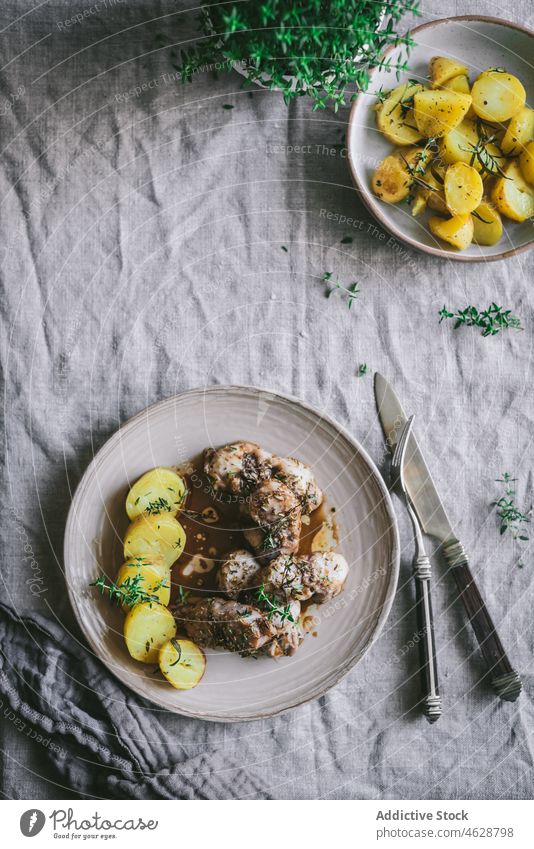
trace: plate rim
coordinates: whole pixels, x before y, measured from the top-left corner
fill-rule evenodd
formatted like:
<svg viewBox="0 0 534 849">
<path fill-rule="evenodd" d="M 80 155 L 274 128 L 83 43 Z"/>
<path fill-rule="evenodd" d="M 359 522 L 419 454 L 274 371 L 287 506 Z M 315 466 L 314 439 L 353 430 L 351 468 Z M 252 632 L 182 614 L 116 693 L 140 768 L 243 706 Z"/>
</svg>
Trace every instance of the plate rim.
<svg viewBox="0 0 534 849">
<path fill-rule="evenodd" d="M 273 718 L 321 697 L 340 682 L 360 661 L 369 650 L 381 633 L 388 618 L 396 595 L 400 568 L 400 542 L 397 518 L 389 490 L 377 466 L 361 443 L 342 425 L 329 415 L 320 412 L 312 405 L 292 395 L 249 384 L 212 384 L 205 387 L 196 387 L 161 399 L 145 407 L 122 424 L 113 432 L 95 454 L 85 470 L 73 494 L 65 526 L 63 549 L 64 578 L 71 607 L 85 641 L 99 661 L 121 684 L 139 698 L 149 702 L 170 713 L 204 721 L 217 722 L 245 722 Z M 89 482 L 93 477 L 98 466 L 116 444 L 120 445 L 121 436 L 125 429 L 131 429 L 144 420 L 156 409 L 166 406 L 172 406 L 182 399 L 200 393 L 223 392 L 235 390 L 258 394 L 267 394 L 272 401 L 273 396 L 302 408 L 327 423 L 339 432 L 362 457 L 369 468 L 381 494 L 389 523 L 389 530 L 391 537 L 391 574 L 383 605 L 373 630 L 362 649 L 342 666 L 332 681 L 313 694 L 266 712 L 259 712 L 249 716 L 206 714 L 188 710 L 180 706 L 173 708 L 159 700 L 156 693 L 150 696 L 140 692 L 132 682 L 125 681 L 120 674 L 119 663 L 115 668 L 104 658 L 86 630 L 78 605 L 75 592 L 68 579 L 71 541 L 76 533 L 76 519 L 79 514 L 78 508 Z"/>
<path fill-rule="evenodd" d="M 381 225 L 393 236 L 416 250 L 435 256 L 459 262 L 494 262 L 524 253 L 534 248 L 534 234 L 529 242 L 523 245 L 486 256 L 470 256 L 423 244 L 392 225 L 380 211 L 380 205 L 372 200 L 368 188 L 362 184 L 357 174 L 352 155 L 351 135 L 359 103 L 364 101 L 365 92 L 359 92 L 350 110 L 347 132 L 348 143 L 347 148 L 350 175 L 354 186 L 366 208 Z M 534 39 L 534 30 L 508 20 L 492 16 L 474 15 L 463 15 L 444 18 L 438 18 L 421 24 L 409 31 L 410 36 L 429 28 L 434 28 L 442 24 L 466 21 L 491 23 L 523 33 Z M 384 52 L 384 58 L 398 49 L 398 45 L 393 45 Z M 371 82 L 381 68 L 375 68 L 370 73 L 369 77 Z"/>
</svg>

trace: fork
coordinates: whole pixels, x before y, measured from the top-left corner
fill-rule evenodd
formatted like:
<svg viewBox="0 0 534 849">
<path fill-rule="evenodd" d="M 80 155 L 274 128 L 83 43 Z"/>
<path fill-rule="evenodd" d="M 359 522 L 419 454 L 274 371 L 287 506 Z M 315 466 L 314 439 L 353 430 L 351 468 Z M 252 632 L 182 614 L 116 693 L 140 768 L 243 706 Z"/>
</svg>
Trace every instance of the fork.
<svg viewBox="0 0 534 849">
<path fill-rule="evenodd" d="M 422 693 L 422 706 L 424 714 L 430 723 L 435 722 L 442 715 L 442 706 L 438 683 L 438 673 L 435 649 L 434 627 L 430 589 L 431 564 L 425 550 L 422 530 L 407 491 L 404 478 L 404 463 L 406 451 L 415 416 L 411 416 L 400 433 L 393 456 L 391 469 L 393 486 L 397 486 L 404 498 L 413 528 L 416 548 L 413 565 L 416 593 L 417 634 L 420 654 L 420 673 Z"/>
</svg>

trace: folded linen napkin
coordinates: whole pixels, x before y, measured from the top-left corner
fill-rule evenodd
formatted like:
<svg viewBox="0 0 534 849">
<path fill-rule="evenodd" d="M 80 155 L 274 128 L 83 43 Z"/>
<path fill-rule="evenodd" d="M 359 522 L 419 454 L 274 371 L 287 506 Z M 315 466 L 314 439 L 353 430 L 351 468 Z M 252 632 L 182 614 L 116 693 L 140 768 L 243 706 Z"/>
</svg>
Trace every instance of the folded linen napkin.
<svg viewBox="0 0 534 849">
<path fill-rule="evenodd" d="M 158 716 L 161 712 L 121 687 L 83 644 L 67 634 L 60 624 L 38 615 L 18 616 L 12 608 L 0 603 L 0 692 L 4 701 L 18 716 L 51 741 L 46 748 L 56 771 L 68 785 L 82 796 L 125 799 L 209 799 L 272 798 L 261 777 L 218 750 L 172 763 L 168 762 L 169 748 L 160 744 L 167 733 Z"/>
</svg>

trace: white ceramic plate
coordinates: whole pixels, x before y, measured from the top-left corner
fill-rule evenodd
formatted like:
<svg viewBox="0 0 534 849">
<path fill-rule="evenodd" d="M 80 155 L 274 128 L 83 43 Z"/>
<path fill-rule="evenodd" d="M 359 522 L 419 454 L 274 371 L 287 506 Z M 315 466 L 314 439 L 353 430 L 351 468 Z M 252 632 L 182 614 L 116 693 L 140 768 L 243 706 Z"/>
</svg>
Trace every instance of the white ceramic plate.
<svg viewBox="0 0 534 849">
<path fill-rule="evenodd" d="M 378 163 L 394 148 L 377 130 L 372 105 L 377 101 L 371 96 L 360 93 L 352 108 L 349 122 L 348 145 L 350 168 L 355 185 L 367 207 L 383 226 L 397 238 L 422 251 L 460 261 L 497 260 L 534 246 L 534 230 L 532 222 L 515 223 L 504 219 L 504 233 L 499 243 L 491 247 L 472 245 L 462 252 L 446 248 L 443 243 L 430 233 L 426 225 L 427 214 L 414 219 L 407 204 L 389 205 L 379 201 L 370 190 L 371 175 Z M 527 92 L 527 104 L 532 106 L 534 97 L 534 32 L 495 18 L 466 16 L 429 22 L 412 31 L 415 44 L 409 58 L 409 71 L 401 73 L 400 80 L 412 78 L 424 81 L 427 76 L 429 59 L 436 54 L 451 57 L 466 63 L 471 72 L 471 83 L 479 72 L 489 67 L 503 67 L 520 78 Z M 372 74 L 369 91 L 393 88 L 397 83 L 394 73 L 378 69 Z M 396 56 L 399 50 L 393 49 L 391 55 Z"/>
<path fill-rule="evenodd" d="M 174 396 L 144 410 L 113 435 L 92 461 L 75 493 L 67 523 L 65 539 L 65 570 L 69 593 L 76 616 L 94 652 L 121 681 L 136 693 L 171 711 L 204 719 L 228 721 L 257 719 L 275 714 L 322 695 L 358 662 L 381 630 L 390 609 L 397 582 L 399 553 L 396 521 L 387 489 L 371 459 L 356 441 L 330 419 L 294 399 L 250 387 L 216 386 Z M 180 464 L 196 456 L 207 446 L 218 446 L 237 439 L 254 440 L 278 455 L 293 455 L 311 465 L 330 505 L 336 507 L 341 549 L 351 567 L 343 594 L 317 609 L 320 620 L 316 637 L 309 635 L 295 656 L 275 660 L 271 658 L 247 659 L 219 650 L 207 650 L 207 669 L 201 682 L 194 690 L 179 692 L 153 674 L 153 668 L 131 660 L 122 638 L 123 615 L 88 585 L 102 570 L 112 576 L 121 562 L 122 537 L 128 524 L 123 504 L 129 485 L 151 466 Z"/>
</svg>

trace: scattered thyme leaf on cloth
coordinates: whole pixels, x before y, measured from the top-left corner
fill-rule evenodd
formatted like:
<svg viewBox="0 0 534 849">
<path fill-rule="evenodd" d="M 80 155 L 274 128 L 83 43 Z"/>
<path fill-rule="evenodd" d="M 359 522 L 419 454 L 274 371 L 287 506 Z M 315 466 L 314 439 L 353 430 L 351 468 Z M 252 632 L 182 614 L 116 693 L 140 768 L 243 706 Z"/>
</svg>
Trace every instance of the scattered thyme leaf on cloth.
<svg viewBox="0 0 534 849">
<path fill-rule="evenodd" d="M 524 525 L 530 522 L 530 516 L 531 510 L 524 512 L 519 509 L 515 502 L 515 491 L 511 485 L 518 480 L 510 476 L 509 472 L 504 472 L 502 478 L 496 479 L 498 483 L 505 483 L 505 490 L 503 495 L 494 503 L 497 508 L 497 515 L 500 521 L 500 534 L 502 535 L 509 530 L 514 540 L 528 541 L 529 537 L 525 531 Z"/>
<path fill-rule="evenodd" d="M 325 294 L 328 299 L 332 294 L 338 290 L 346 294 L 349 309 L 351 308 L 353 301 L 355 301 L 360 293 L 359 284 L 356 282 L 352 283 L 347 287 L 340 282 L 338 278 L 334 281 L 332 272 L 325 272 L 322 279 L 326 286 Z"/>
</svg>

